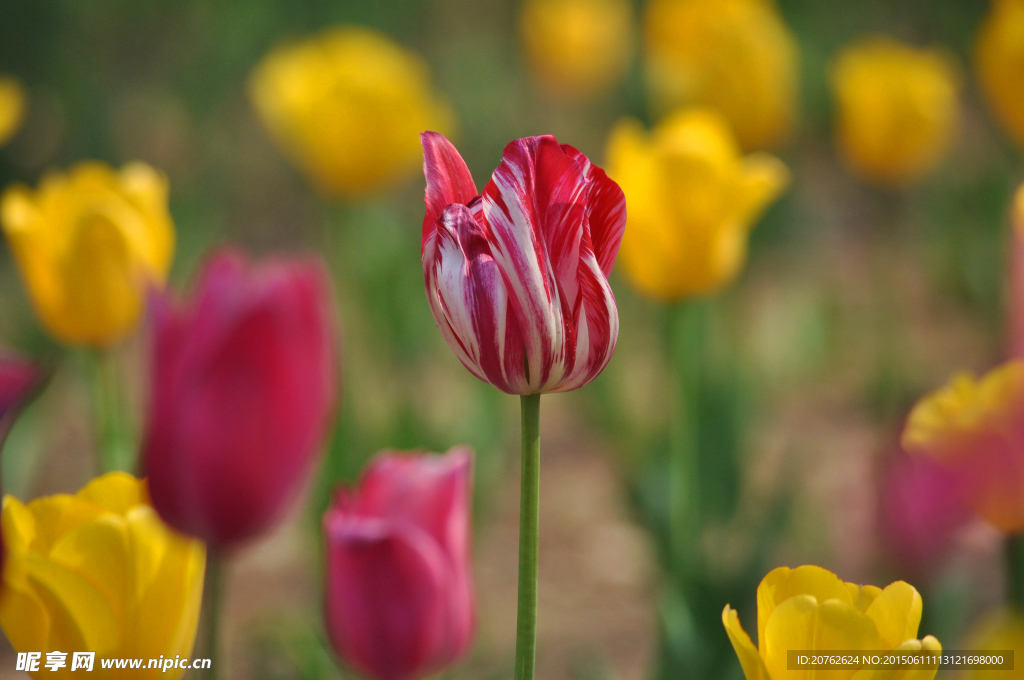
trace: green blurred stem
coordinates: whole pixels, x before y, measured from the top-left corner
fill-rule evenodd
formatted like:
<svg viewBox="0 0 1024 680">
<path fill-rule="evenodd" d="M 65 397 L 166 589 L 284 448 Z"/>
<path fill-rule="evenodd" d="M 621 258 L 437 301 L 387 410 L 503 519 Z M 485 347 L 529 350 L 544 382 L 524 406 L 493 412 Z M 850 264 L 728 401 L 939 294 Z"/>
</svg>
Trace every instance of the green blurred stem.
<svg viewBox="0 0 1024 680">
<path fill-rule="evenodd" d="M 98 465 L 100 474 L 116 470 L 132 471 L 131 450 L 127 440 L 123 410 L 123 401 L 120 386 L 116 356 L 112 350 L 98 350 L 93 354 L 95 403 L 99 453 L 98 458 Z"/>
<path fill-rule="evenodd" d="M 1024 534 L 1013 534 L 1007 536 L 1006 542 L 1007 594 L 1007 603 L 1024 611 Z"/>
<path fill-rule="evenodd" d="M 534 680 L 536 647 L 538 568 L 539 498 L 539 416 L 540 394 L 521 395 L 522 422 L 521 431 L 522 456 L 521 461 L 521 492 L 520 505 L 518 599 L 515 673 L 515 680 Z"/>
<path fill-rule="evenodd" d="M 685 573 L 694 569 L 699 527 L 699 509 L 700 505 L 698 471 L 699 441 L 699 384 L 708 304 L 701 301 L 688 301 L 675 304 L 667 310 L 666 329 L 666 344 L 670 381 L 669 456 L 669 562 L 674 573 Z"/>
<path fill-rule="evenodd" d="M 208 547 L 206 567 L 203 609 L 206 615 L 206 647 L 205 654 L 211 661 L 210 668 L 204 672 L 204 677 L 210 680 L 216 680 L 220 674 L 219 637 L 222 599 L 223 573 L 223 559 L 221 554 L 211 547 Z"/>
</svg>

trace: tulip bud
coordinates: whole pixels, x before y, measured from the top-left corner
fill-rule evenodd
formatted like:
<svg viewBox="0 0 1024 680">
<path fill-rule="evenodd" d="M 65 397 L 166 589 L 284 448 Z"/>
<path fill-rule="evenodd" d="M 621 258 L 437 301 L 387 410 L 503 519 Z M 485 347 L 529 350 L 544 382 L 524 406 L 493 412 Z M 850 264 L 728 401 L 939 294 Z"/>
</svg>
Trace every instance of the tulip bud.
<svg viewBox="0 0 1024 680">
<path fill-rule="evenodd" d="M 4 145 L 18 130 L 24 118 L 26 104 L 24 91 L 19 81 L 11 76 L 0 76 L 0 146 Z"/>
<path fill-rule="evenodd" d="M 837 144 L 851 168 L 869 181 L 886 186 L 901 186 L 913 183 L 935 168 L 948 151 L 959 123 L 959 84 L 955 68 L 945 54 L 932 50 L 916 49 L 887 38 L 868 38 L 846 48 L 835 63 L 831 75 L 837 110 Z"/>
<path fill-rule="evenodd" d="M 210 259 L 202 272 L 193 300 L 181 307 L 162 297 L 154 300 L 151 405 L 142 456 L 155 508 L 170 525 L 219 547 L 231 547 L 265 531 L 294 496 L 312 468 L 332 412 L 336 389 L 333 328 L 328 279 L 316 261 L 272 261 L 253 266 L 237 253 L 223 252 Z"/>
<path fill-rule="evenodd" d="M 628 0 L 528 0 L 523 7 L 520 22 L 520 31 L 530 68 L 542 86 L 554 97 L 570 99 L 584 99 L 605 91 L 616 84 L 624 75 L 629 65 L 633 43 L 633 18 L 632 9 Z"/>
<path fill-rule="evenodd" d="M 745 150 L 774 149 L 786 142 L 797 122 L 799 92 L 799 54 L 796 40 L 771 0 L 652 0 L 647 6 L 645 24 L 646 34 L 647 76 L 654 108 L 663 113 L 682 106 L 712 107 L 725 117 Z"/>
<path fill-rule="evenodd" d="M 748 232 L 765 208 L 779 196 L 789 183 L 789 170 L 779 159 L 761 152 L 743 158 L 725 120 L 713 110 L 693 109 L 673 113 L 648 134 L 637 121 L 626 119 L 613 128 L 608 144 L 609 173 L 621 185 L 629 204 L 628 228 L 622 244 L 622 266 L 627 279 L 644 295 L 667 301 L 715 293 L 735 278 L 746 259 Z"/>
<path fill-rule="evenodd" d="M 269 53 L 253 72 L 250 82 L 250 96 L 261 119 L 279 148 L 325 194 L 345 198 L 357 198 L 387 188 L 409 177 L 419 165 L 418 133 L 425 129 L 451 129 L 453 116 L 449 108 L 431 89 L 427 69 L 422 59 L 376 31 L 356 26 L 336 27 L 299 42 L 282 46 Z"/>
<path fill-rule="evenodd" d="M 323 518 L 326 547 L 326 621 L 329 637 L 339 656 L 360 672 L 376 680 L 416 680 L 438 672 L 464 655 L 470 646 L 475 624 L 475 607 L 470 560 L 471 455 L 468 449 L 456 448 L 443 455 L 382 453 L 369 465 L 355 491 L 341 490 Z"/>
<path fill-rule="evenodd" d="M 474 375 L 511 395 L 569 391 L 587 384 L 604 369 L 613 354 L 618 332 L 618 313 L 608 278 L 615 260 L 625 223 L 625 201 L 621 189 L 579 151 L 546 135 L 513 141 L 505 148 L 502 162 L 480 195 L 459 152 L 440 133 L 423 133 L 426 214 L 423 222 L 422 259 L 427 295 L 436 323 L 460 360 Z"/>
<path fill-rule="evenodd" d="M 931 635 L 918 640 L 917 635 L 922 613 L 922 599 L 914 587 L 899 580 L 884 588 L 843 582 L 835 574 L 816 566 L 802 566 L 795 569 L 780 567 L 773 570 L 762 580 L 757 590 L 757 648 L 740 624 L 737 612 L 727 604 L 722 614 L 722 620 L 741 665 L 746 680 L 783 680 L 794 675 L 788 668 L 788 650 L 826 651 L 839 650 L 941 652 L 941 644 Z M 931 680 L 937 670 L 914 670 L 914 680 Z"/>
<path fill-rule="evenodd" d="M 909 415 L 902 436 L 903 447 L 909 453 L 929 456 L 955 476 L 969 505 L 984 519 L 1002 531 L 1016 533 L 1024 530 L 1024 362 L 1014 360 L 997 367 L 978 380 L 968 373 L 956 374 L 947 385 L 928 394 L 916 404 Z"/>
<path fill-rule="evenodd" d="M 9 495 L 4 498 L 1 519 L 8 558 L 0 591 L 0 624 L 15 650 L 23 652 L 94 652 L 98 658 L 190 657 L 197 630 L 204 581 L 205 549 L 201 542 L 178 534 L 165 525 L 150 506 L 144 481 L 116 471 L 93 480 L 75 495 L 60 494 L 24 503 Z M 130 671 L 133 678 L 175 680 L 185 672 L 180 669 L 143 669 Z M 58 674 L 45 670 L 33 674 L 36 678 L 73 677 L 68 666 Z M 101 670 L 96 662 L 100 677 L 121 677 Z"/>
<path fill-rule="evenodd" d="M 19 184 L 7 189 L 0 198 L 0 221 L 40 321 L 55 338 L 71 345 L 107 346 L 128 335 L 138 323 L 148 288 L 163 285 L 173 256 L 174 230 L 167 206 L 168 188 L 166 177 L 141 162 L 126 165 L 118 173 L 102 163 L 82 163 L 65 174 L 49 174 L 42 179 L 37 192 Z"/>
<path fill-rule="evenodd" d="M 996 117 L 1016 143 L 1024 149 L 1024 90 L 1021 86 L 1021 64 L 1024 60 L 1024 0 L 993 0 L 990 11 L 979 29 L 975 51 L 975 65 L 979 83 L 988 103 Z"/>
</svg>

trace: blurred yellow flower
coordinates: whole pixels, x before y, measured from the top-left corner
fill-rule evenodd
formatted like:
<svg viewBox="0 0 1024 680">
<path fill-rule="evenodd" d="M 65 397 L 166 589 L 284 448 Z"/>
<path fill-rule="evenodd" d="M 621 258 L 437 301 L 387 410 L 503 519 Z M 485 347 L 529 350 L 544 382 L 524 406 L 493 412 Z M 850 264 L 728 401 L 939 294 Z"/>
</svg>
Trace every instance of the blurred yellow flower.
<svg viewBox="0 0 1024 680">
<path fill-rule="evenodd" d="M 1013 360 L 995 368 L 979 380 L 966 373 L 956 374 L 947 385 L 928 394 L 917 403 L 909 415 L 902 436 L 903 447 L 910 453 L 928 455 L 954 472 L 966 501 L 986 520 L 1001 530 L 1012 532 L 1024 531 L 1024 452 L 1020 445 L 1024 432 L 1024 362 Z"/>
<path fill-rule="evenodd" d="M 608 174 L 621 185 L 627 201 L 627 225 L 618 257 L 628 281 L 645 295 L 666 301 L 714 293 L 733 280 L 746 258 L 748 232 L 763 210 L 782 193 L 790 181 L 787 167 L 775 157 L 760 152 L 743 158 L 724 118 L 710 109 L 691 109 L 674 112 L 648 134 L 635 119 L 620 121 L 610 135 L 607 151 Z"/>
<path fill-rule="evenodd" d="M 860 586 L 842 581 L 834 574 L 817 566 L 802 566 L 795 569 L 781 567 L 773 570 L 762 580 L 757 591 L 757 648 L 740 624 L 737 612 L 728 605 L 723 609 L 722 620 L 741 665 L 746 680 L 782 680 L 796 674 L 787 670 L 787 650 L 912 650 L 941 651 L 940 642 L 930 635 L 918 641 L 917 634 L 922 612 L 922 600 L 916 589 L 902 581 L 897 581 L 882 589 L 870 585 Z M 880 680 L 893 677 L 893 671 L 864 671 L 825 672 L 828 677 L 855 677 L 859 680 Z M 912 671 L 899 676 L 905 680 L 930 680 L 936 673 L 935 669 Z"/>
<path fill-rule="evenodd" d="M 1024 148 L 1024 82 L 1021 77 L 1024 72 L 1024 0 L 993 0 L 990 12 L 984 20 L 978 34 L 975 52 L 975 64 L 981 88 L 996 116 L 1017 144 Z"/>
<path fill-rule="evenodd" d="M 968 635 L 964 649 L 976 650 L 980 653 L 1008 650 L 1014 650 L 1014 671 L 1000 671 L 969 669 L 963 673 L 964 680 L 1004 680 L 1008 678 L 1024 678 L 1024 665 L 1019 661 L 1024 653 L 1024 617 L 1018 609 L 1000 609 L 982 618 L 980 622 L 974 625 Z"/>
<path fill-rule="evenodd" d="M 125 670 L 101 669 L 98 657 L 148 658 L 190 656 L 196 635 L 204 581 L 205 549 L 201 542 L 175 533 L 162 522 L 149 503 L 145 482 L 117 471 L 93 480 L 75 495 L 63 494 L 41 498 L 26 504 L 9 495 L 4 498 L 0 519 L 7 555 L 0 598 L 0 624 L 16 651 L 95 651 L 93 677 L 112 678 L 125 675 Z M 179 678 L 183 670 L 131 670 L 131 678 Z M 34 677 L 73 678 L 70 655 L 66 667 L 55 673 L 45 669 Z"/>
<path fill-rule="evenodd" d="M 837 144 L 851 168 L 866 179 L 885 186 L 899 186 L 912 183 L 931 170 L 942 160 L 951 144 L 960 119 L 958 95 L 959 85 L 955 67 L 945 55 L 937 51 L 913 48 L 884 37 L 873 37 L 859 41 L 843 50 L 832 68 L 831 79 L 837 108 Z"/>
<path fill-rule="evenodd" d="M 19 81 L 11 76 L 0 76 L 0 146 L 4 145 L 18 130 L 24 118 L 26 99 L 24 91 Z"/>
<path fill-rule="evenodd" d="M 137 325 L 149 285 L 163 285 L 172 260 L 175 235 L 167 205 L 169 184 L 163 175 L 147 165 L 132 162 L 118 171 L 100 163 L 90 162 L 77 165 L 65 174 L 52 172 L 43 178 L 36 192 L 21 184 L 8 188 L 0 198 L 0 222 L 42 325 L 54 336 L 64 343 L 105 346 L 125 336 Z"/>
<path fill-rule="evenodd" d="M 798 80 L 799 56 L 796 40 L 771 0 L 652 0 L 647 7 L 645 23 L 646 47 L 646 68 L 653 106 L 662 113 L 681 105 L 697 105 L 715 108 L 727 118 L 741 145 L 748 150 L 777 148 L 787 141 L 798 118 L 799 84 Z"/>
<path fill-rule="evenodd" d="M 632 8 L 628 0 L 527 0 L 522 9 L 520 28 L 525 52 L 532 71 L 545 89 L 554 96 L 570 99 L 582 99 L 603 92 L 620 81 L 628 68 L 632 51 L 634 26 Z"/>
<path fill-rule="evenodd" d="M 283 45 L 270 52 L 255 69 L 250 80 L 250 94 L 261 119 L 280 149 L 326 194 L 346 198 L 359 197 L 396 184 L 420 168 L 423 160 L 418 134 L 426 129 L 448 133 L 452 125 L 452 111 L 431 90 L 427 69 L 422 59 L 376 31 L 354 26 L 332 28 L 298 43 Z"/>
</svg>

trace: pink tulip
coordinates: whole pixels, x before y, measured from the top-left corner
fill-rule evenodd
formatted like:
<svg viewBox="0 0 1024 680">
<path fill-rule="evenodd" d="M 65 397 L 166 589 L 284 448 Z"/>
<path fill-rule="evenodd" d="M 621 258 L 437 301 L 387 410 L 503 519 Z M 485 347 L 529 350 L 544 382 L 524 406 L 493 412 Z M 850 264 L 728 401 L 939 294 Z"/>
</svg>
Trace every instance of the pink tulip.
<svg viewBox="0 0 1024 680">
<path fill-rule="evenodd" d="M 180 307 L 159 296 L 152 305 L 154 339 L 150 415 L 144 445 L 144 465 L 154 506 L 168 524 L 219 547 L 231 546 L 265 532 L 299 490 L 312 468 L 332 412 L 336 389 L 333 328 L 328 279 L 317 261 L 277 259 L 252 266 L 239 253 L 223 252 L 210 259 L 202 272 L 193 301 Z"/>
<path fill-rule="evenodd" d="M 471 453 L 465 448 L 456 448 L 443 455 L 385 453 L 377 456 L 367 469 L 355 491 L 339 490 L 334 505 L 323 515 L 327 559 L 326 590 L 326 625 L 336 652 L 356 670 L 378 680 L 414 680 L 437 672 L 467 653 L 475 627 L 475 609 L 470 562 Z"/>
<path fill-rule="evenodd" d="M 421 135 L 426 179 L 425 212 L 422 239 L 422 258 L 427 294 L 436 322 L 459 359 L 477 377 L 512 395 L 574 390 L 594 379 L 605 368 L 614 350 L 619 329 L 616 303 L 608 281 L 625 227 L 625 200 L 621 189 L 579 151 L 546 135 L 512 141 L 505 149 L 501 163 L 480 195 L 461 156 L 444 136 L 429 131 Z"/>
<path fill-rule="evenodd" d="M 907 455 L 901 451 L 887 464 L 882 482 L 879 513 L 880 528 L 890 554 L 905 567 L 919 573 L 934 567 L 951 546 L 954 534 L 968 522 L 972 516 L 961 480 L 937 462 L 926 457 Z"/>
</svg>

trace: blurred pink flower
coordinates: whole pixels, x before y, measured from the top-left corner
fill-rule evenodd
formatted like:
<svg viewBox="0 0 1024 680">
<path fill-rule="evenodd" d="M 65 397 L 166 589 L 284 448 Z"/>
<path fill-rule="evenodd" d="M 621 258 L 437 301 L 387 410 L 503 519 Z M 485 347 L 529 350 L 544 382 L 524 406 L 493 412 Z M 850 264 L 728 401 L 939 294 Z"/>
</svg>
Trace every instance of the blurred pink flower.
<svg viewBox="0 0 1024 680">
<path fill-rule="evenodd" d="M 153 301 L 153 361 L 150 412 L 143 453 L 153 505 L 168 524 L 219 547 L 231 546 L 264 532 L 275 520 L 310 472 L 327 428 L 337 392 L 330 287 L 323 267 L 314 260 L 272 260 L 251 266 L 240 253 L 223 252 L 213 256 L 202 271 L 193 301 L 179 307 L 163 296 Z"/>
<path fill-rule="evenodd" d="M 616 258 L 625 225 L 625 200 L 621 189 L 583 154 L 549 135 L 517 139 L 506 146 L 502 161 L 480 195 L 458 150 L 441 134 L 426 131 L 423 135 L 426 210 L 422 236 L 422 259 L 427 295 L 435 320 L 455 354 L 473 374 L 510 395 L 570 391 L 589 383 L 604 369 L 613 354 L 618 334 L 618 312 L 608 278 Z"/>
<path fill-rule="evenodd" d="M 915 572 L 925 571 L 941 559 L 950 546 L 954 533 L 970 520 L 972 515 L 957 477 L 938 463 L 924 456 L 911 456 L 901 451 L 886 466 L 882 479 L 879 517 L 881 531 L 890 554 L 900 563 Z"/>
<path fill-rule="evenodd" d="M 341 490 L 323 518 L 327 560 L 325 616 L 329 635 L 336 652 L 355 669 L 377 680 L 414 680 L 437 672 L 467 653 L 475 627 L 475 607 L 470 560 L 471 452 L 460 446 L 443 455 L 382 453 L 369 465 L 355 491 Z"/>
</svg>

